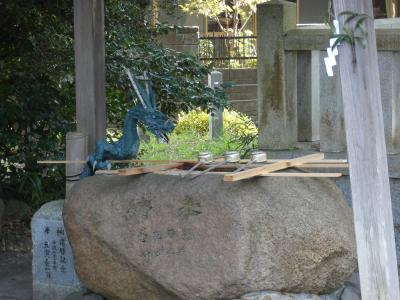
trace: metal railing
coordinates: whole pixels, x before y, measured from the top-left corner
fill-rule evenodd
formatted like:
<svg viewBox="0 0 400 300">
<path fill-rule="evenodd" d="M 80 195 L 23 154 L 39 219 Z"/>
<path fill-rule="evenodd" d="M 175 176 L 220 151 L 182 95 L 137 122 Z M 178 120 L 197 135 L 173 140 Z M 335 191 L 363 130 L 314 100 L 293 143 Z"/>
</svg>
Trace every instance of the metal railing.
<svg viewBox="0 0 400 300">
<path fill-rule="evenodd" d="M 257 36 L 241 36 L 237 37 L 223 36 L 204 36 L 200 38 L 200 60 L 206 63 L 212 63 L 216 67 L 222 68 L 223 67 L 237 68 L 250 67 L 256 67 L 257 57 L 256 48 Z"/>
</svg>

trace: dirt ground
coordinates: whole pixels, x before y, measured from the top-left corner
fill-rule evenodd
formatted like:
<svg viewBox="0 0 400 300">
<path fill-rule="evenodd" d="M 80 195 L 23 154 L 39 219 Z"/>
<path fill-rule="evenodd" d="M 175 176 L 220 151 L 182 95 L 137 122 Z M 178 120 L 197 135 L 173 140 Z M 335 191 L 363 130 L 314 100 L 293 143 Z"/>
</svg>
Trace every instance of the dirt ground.
<svg viewBox="0 0 400 300">
<path fill-rule="evenodd" d="M 32 273 L 31 236 L 30 225 L 31 213 L 29 208 L 24 203 L 15 201 L 6 206 L 6 213 L 0 225 L 0 300 L 28 300 L 32 299 Z"/>
<path fill-rule="evenodd" d="M 31 266 L 32 257 L 30 252 L 14 252 L 9 251 L 5 252 L 0 252 L 0 300 L 32 300 L 32 277 Z"/>
</svg>

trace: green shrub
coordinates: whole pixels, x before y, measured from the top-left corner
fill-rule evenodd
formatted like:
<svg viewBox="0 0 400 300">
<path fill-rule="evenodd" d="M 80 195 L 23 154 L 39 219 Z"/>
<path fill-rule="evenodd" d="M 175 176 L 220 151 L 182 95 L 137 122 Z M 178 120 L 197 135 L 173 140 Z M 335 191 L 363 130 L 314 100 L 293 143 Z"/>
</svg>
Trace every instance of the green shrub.
<svg viewBox="0 0 400 300">
<path fill-rule="evenodd" d="M 209 128 L 209 115 L 205 112 L 199 109 L 195 109 L 187 113 L 180 113 L 179 116 L 178 122 L 174 131 L 176 134 L 189 133 L 194 133 L 203 136 L 208 134 Z"/>
<path fill-rule="evenodd" d="M 255 125 L 249 117 L 244 114 L 235 111 L 230 109 L 225 109 L 223 116 L 223 122 L 224 134 L 230 137 L 244 136 L 251 135 L 257 135 L 258 131 Z M 191 111 L 187 113 L 180 113 L 179 118 L 175 131 L 176 134 L 180 134 L 184 132 L 191 132 L 195 133 L 199 135 L 207 135 L 209 131 L 209 115 L 205 112 L 199 109 Z"/>
<path fill-rule="evenodd" d="M 176 128 L 170 138 L 169 144 L 160 144 L 152 135 L 149 142 L 141 144 L 141 150 L 140 159 L 161 160 L 196 159 L 198 153 L 204 151 L 211 151 L 214 156 L 218 156 L 223 155 L 225 151 L 232 150 L 239 150 L 244 157 L 247 150 L 256 147 L 257 143 L 257 136 L 258 132 L 256 127 L 249 117 L 245 115 L 232 110 L 225 110 L 224 115 L 224 133 L 221 138 L 210 141 L 208 133 L 208 114 L 200 110 L 194 110 L 187 113 L 181 113 Z"/>
</svg>

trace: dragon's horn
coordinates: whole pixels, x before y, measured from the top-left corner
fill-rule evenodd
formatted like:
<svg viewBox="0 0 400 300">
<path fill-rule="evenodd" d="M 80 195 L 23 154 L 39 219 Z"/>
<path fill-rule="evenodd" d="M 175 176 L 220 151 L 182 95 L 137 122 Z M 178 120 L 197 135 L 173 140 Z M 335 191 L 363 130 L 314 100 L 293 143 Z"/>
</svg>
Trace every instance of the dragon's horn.
<svg viewBox="0 0 400 300">
<path fill-rule="evenodd" d="M 146 99 L 149 106 L 155 109 L 156 107 L 154 93 L 152 88 L 152 84 L 149 76 L 147 75 L 149 74 L 148 71 L 144 71 L 143 73 L 143 77 L 142 77 L 145 82 L 146 92 Z"/>
<path fill-rule="evenodd" d="M 144 76 L 146 79 L 146 87 L 149 103 L 149 105 L 153 107 L 155 110 L 156 106 L 155 95 L 152 87 L 152 83 L 149 77 L 148 76 L 148 72 L 146 71 L 144 72 Z"/>
<path fill-rule="evenodd" d="M 125 67 L 124 68 L 132 85 L 141 103 L 145 109 L 147 109 L 147 105 L 146 105 L 143 93 L 143 90 L 133 77 L 130 71 L 130 70 Z"/>
</svg>

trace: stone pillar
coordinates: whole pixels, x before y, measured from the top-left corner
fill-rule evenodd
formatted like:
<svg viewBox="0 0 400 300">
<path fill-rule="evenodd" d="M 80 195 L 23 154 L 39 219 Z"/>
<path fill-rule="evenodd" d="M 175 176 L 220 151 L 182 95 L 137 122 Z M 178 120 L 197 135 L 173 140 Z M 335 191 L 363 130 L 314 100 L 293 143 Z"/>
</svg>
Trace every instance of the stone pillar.
<svg viewBox="0 0 400 300">
<path fill-rule="evenodd" d="M 384 51 L 378 51 L 378 57 L 381 92 L 383 113 L 386 145 L 388 155 L 389 154 L 395 154 L 400 153 L 400 102 L 400 87 L 398 81 L 400 77 L 400 52 Z"/>
<path fill-rule="evenodd" d="M 296 87 L 296 80 L 292 82 L 293 78 L 288 78 L 297 75 L 297 57 L 296 53 L 287 52 L 285 56 L 284 43 L 284 35 L 287 31 L 296 27 L 296 4 L 281 0 L 274 0 L 257 5 L 257 42 L 258 64 L 257 68 L 258 72 L 258 115 L 259 137 L 259 147 L 265 149 L 287 149 L 294 145 L 297 140 L 297 91 L 292 90 Z"/>
<path fill-rule="evenodd" d="M 66 138 L 66 160 L 73 160 L 71 161 L 80 160 L 86 160 L 88 153 L 88 138 L 85 134 L 78 132 L 68 132 Z M 85 166 L 85 164 L 66 164 L 66 195 L 73 185 L 78 181 L 80 177 L 79 177 Z"/>
<path fill-rule="evenodd" d="M 213 140 L 213 139 L 222 137 L 223 133 L 223 108 L 222 108 L 213 113 L 209 118 L 209 127 L 210 139 Z M 214 88 L 219 85 L 223 83 L 223 77 L 221 72 L 217 71 L 212 71 L 210 75 L 209 73 L 208 79 L 208 83 L 209 87 Z"/>
<path fill-rule="evenodd" d="M 70 294 L 82 290 L 83 286 L 76 274 L 74 267 L 74 262 L 71 248 L 64 227 L 62 213 L 64 200 L 50 202 L 45 204 L 36 212 L 31 221 L 32 237 L 32 265 L 33 287 L 33 300 L 56 300 L 63 299 Z"/>
<path fill-rule="evenodd" d="M 298 128 L 298 141 L 310 142 L 319 140 L 320 112 L 320 88 L 319 84 L 320 80 L 319 78 L 320 74 L 319 70 L 320 66 L 320 50 L 314 50 L 312 51 L 298 51 L 297 60 L 297 100 Z"/>
<path fill-rule="evenodd" d="M 345 130 L 343 105 L 341 83 L 339 68 L 334 67 L 334 77 L 328 77 L 325 66 L 324 59 L 327 55 L 326 51 L 323 51 L 320 56 L 321 57 L 320 62 L 320 152 L 341 152 L 346 151 L 346 141 Z"/>
</svg>

